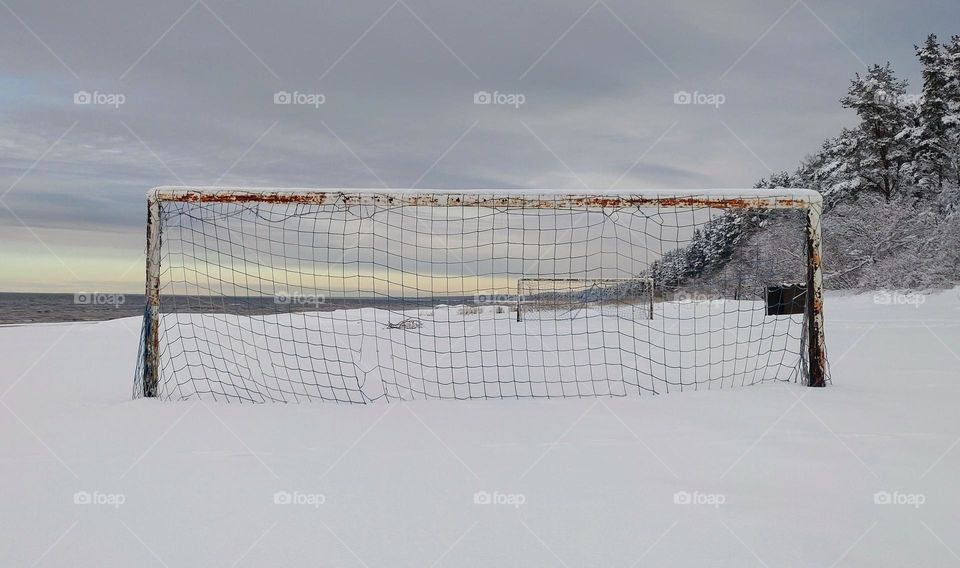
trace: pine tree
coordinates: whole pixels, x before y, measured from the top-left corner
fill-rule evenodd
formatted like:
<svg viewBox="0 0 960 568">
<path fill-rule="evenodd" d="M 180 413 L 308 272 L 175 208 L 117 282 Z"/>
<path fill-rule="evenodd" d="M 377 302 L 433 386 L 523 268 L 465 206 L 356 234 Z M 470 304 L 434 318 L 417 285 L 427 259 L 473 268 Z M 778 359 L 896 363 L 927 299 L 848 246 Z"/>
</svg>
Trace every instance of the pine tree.
<svg viewBox="0 0 960 568">
<path fill-rule="evenodd" d="M 806 158 L 798 169 L 796 174 L 798 186 L 818 190 L 824 197 L 825 205 L 828 209 L 837 203 L 856 197 L 863 184 L 858 174 L 862 154 L 858 146 L 858 130 L 844 128 L 839 136 L 825 140 L 818 151 Z"/>
<path fill-rule="evenodd" d="M 900 103 L 904 96 L 907 82 L 897 79 L 889 63 L 883 66 L 875 65 L 870 68 L 865 76 L 856 75 L 848 91 L 848 95 L 840 100 L 844 107 L 855 109 L 861 121 L 857 130 L 853 131 L 857 156 L 855 167 L 863 190 L 879 192 L 888 202 L 899 193 L 905 166 L 910 160 L 909 146 L 901 135 L 909 125 L 909 114 Z"/>
<path fill-rule="evenodd" d="M 930 34 L 923 46 L 915 46 L 916 54 L 922 65 L 923 91 L 917 117 L 917 126 L 911 130 L 914 170 L 919 196 L 928 199 L 939 196 L 943 188 L 944 177 L 950 161 L 951 142 L 948 138 L 948 128 L 944 120 L 949 113 L 947 93 L 949 81 L 947 59 L 935 35 Z"/>
<path fill-rule="evenodd" d="M 796 188 L 802 185 L 797 177 L 785 171 L 777 173 L 771 173 L 770 178 L 762 178 L 752 186 L 756 189 Z"/>
<path fill-rule="evenodd" d="M 960 188 L 960 36 L 952 36 L 950 43 L 946 44 L 944 57 L 946 72 L 947 84 L 944 94 L 947 109 L 943 121 L 946 128 L 949 143 L 947 168 L 952 173 L 955 184 Z"/>
</svg>

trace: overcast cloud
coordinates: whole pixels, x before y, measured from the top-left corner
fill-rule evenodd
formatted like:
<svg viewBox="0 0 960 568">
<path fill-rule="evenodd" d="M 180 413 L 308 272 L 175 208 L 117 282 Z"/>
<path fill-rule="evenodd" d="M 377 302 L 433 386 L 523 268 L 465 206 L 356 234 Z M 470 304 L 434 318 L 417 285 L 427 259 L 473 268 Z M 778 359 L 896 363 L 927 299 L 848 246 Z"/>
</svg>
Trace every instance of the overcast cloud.
<svg viewBox="0 0 960 568">
<path fill-rule="evenodd" d="M 137 289 L 141 282 L 145 191 L 153 186 L 170 184 L 347 187 L 687 188 L 749 186 L 772 170 L 788 169 L 853 118 L 837 104 L 853 74 L 869 63 L 890 61 L 915 86 L 919 78 L 911 47 L 931 32 L 949 36 L 957 14 L 956 0 L 828 2 L 824 0 L 640 2 L 618 0 L 507 2 L 396 0 L 353 2 L 174 0 L 164 2 L 1 0 L 0 17 L 0 290 Z M 673 102 L 678 90 L 710 96 L 715 105 L 684 105 Z M 474 104 L 477 92 L 497 93 L 520 105 Z M 278 93 L 300 94 L 304 104 L 274 104 Z M 105 104 L 74 104 L 84 91 Z"/>
</svg>

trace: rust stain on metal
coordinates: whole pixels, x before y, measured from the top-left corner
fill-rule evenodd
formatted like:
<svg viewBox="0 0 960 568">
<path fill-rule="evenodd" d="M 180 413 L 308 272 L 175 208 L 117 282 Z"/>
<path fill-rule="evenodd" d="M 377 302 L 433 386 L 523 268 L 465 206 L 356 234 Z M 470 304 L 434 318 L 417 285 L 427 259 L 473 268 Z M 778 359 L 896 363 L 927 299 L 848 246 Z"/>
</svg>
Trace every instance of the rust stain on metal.
<svg viewBox="0 0 960 568">
<path fill-rule="evenodd" d="M 808 222 L 806 240 L 808 268 L 807 282 L 808 294 L 808 312 L 806 316 L 808 328 L 808 386 L 815 387 L 825 387 L 827 380 L 826 354 L 823 333 L 823 311 L 822 280 L 821 271 L 822 263 L 819 218 L 819 209 L 810 208 L 808 215 Z"/>
<path fill-rule="evenodd" d="M 749 197 L 698 195 L 691 196 L 629 195 L 625 196 L 607 195 L 548 195 L 526 194 L 502 195 L 475 193 L 419 193 L 399 194 L 386 191 L 382 193 L 351 193 L 346 191 L 287 192 L 193 191 L 158 193 L 159 200 L 195 203 L 256 203 L 322 205 L 329 204 L 344 205 L 379 204 L 421 207 L 456 207 L 531 208 L 541 209 L 667 207 L 728 209 L 757 209 L 806 207 L 810 204 L 804 199 L 780 196 L 762 197 Z"/>
<path fill-rule="evenodd" d="M 323 204 L 327 199 L 327 194 L 322 193 L 310 194 L 293 193 L 289 194 L 273 193 L 257 193 L 243 194 L 227 192 L 217 193 L 207 193 L 193 192 L 186 195 L 184 201 L 195 202 L 217 202 L 228 203 L 243 202 L 266 203 L 284 203 Z"/>
</svg>

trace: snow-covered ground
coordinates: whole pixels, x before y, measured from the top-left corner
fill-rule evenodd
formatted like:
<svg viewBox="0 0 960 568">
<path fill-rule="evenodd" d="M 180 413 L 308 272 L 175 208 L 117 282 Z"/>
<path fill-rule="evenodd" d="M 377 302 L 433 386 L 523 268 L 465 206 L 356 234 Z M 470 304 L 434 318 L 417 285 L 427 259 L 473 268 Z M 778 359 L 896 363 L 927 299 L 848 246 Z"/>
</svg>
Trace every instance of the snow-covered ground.
<svg viewBox="0 0 960 568">
<path fill-rule="evenodd" d="M 801 373 L 802 315 L 766 315 L 765 301 L 710 300 L 657 302 L 650 317 L 651 304 L 616 304 L 527 310 L 519 322 L 510 305 L 448 306 L 398 310 L 368 308 L 262 315 L 166 313 L 160 316 L 159 398 L 185 400 L 199 397 L 215 401 L 295 401 L 318 400 L 360 403 L 383 400 L 506 398 L 543 398 L 600 395 L 634 396 L 682 391 L 722 389 L 774 380 L 796 380 Z M 400 323 L 412 324 L 412 329 L 401 329 Z"/>
<path fill-rule="evenodd" d="M 950 566 L 960 562 L 960 289 L 927 296 L 829 296 L 826 307 L 828 342 L 834 385 L 824 390 L 774 383 L 736 389 L 623 399 L 429 401 L 358 406 L 319 404 L 229 405 L 206 401 L 129 400 L 140 323 L 138 318 L 102 322 L 0 327 L 0 566 Z"/>
</svg>

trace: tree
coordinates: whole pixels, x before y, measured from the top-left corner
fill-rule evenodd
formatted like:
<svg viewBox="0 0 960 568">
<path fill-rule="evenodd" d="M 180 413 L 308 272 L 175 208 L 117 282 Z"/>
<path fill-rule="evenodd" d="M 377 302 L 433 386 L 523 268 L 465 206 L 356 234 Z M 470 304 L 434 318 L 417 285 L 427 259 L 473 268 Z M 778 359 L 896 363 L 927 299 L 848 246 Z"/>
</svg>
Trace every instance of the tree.
<svg viewBox="0 0 960 568">
<path fill-rule="evenodd" d="M 908 128 L 910 113 L 900 104 L 904 97 L 907 82 L 897 79 L 889 63 L 883 66 L 873 65 L 862 78 L 858 73 L 851 82 L 847 96 L 841 99 L 842 106 L 856 110 L 861 121 L 858 129 L 851 131 L 855 140 L 855 169 L 863 190 L 878 192 L 889 202 L 900 190 L 904 166 L 910 162 L 909 144 L 900 136 Z"/>
<path fill-rule="evenodd" d="M 800 186 L 800 180 L 795 176 L 785 171 L 777 173 L 771 173 L 770 178 L 762 178 L 753 185 L 754 189 L 760 189 L 795 188 Z"/>
<path fill-rule="evenodd" d="M 948 168 L 953 173 L 955 184 L 960 188 L 960 36 L 953 36 L 950 43 L 946 44 L 944 58 L 947 83 L 944 95 L 946 102 L 946 113 L 942 120 L 946 128 L 949 142 L 948 157 Z"/>
<path fill-rule="evenodd" d="M 922 97 L 915 101 L 906 95 L 907 82 L 897 79 L 889 64 L 871 66 L 863 76 L 856 74 L 841 104 L 856 111 L 860 123 L 823 142 L 817 151 L 806 157 L 794 173 L 779 172 L 757 181 L 754 188 L 803 187 L 819 190 L 825 201 L 823 224 L 825 282 L 829 288 L 921 288 L 948 286 L 960 280 L 960 70 L 960 35 L 941 46 L 932 34 L 915 50 L 922 67 Z M 726 212 L 703 225 L 686 246 L 669 252 L 651 266 L 654 279 L 675 287 L 693 286 L 708 287 L 739 298 L 772 282 L 802 282 L 804 263 L 795 253 L 803 250 L 803 244 L 790 241 L 802 236 L 804 219 L 784 213 L 754 214 L 748 211 Z"/>
<path fill-rule="evenodd" d="M 856 198 L 863 184 L 858 172 L 860 167 L 861 155 L 858 145 L 859 132 L 857 130 L 844 128 L 839 136 L 827 139 L 818 151 L 804 159 L 797 171 L 798 185 L 819 191 L 824 197 L 825 205 L 828 209 L 838 202 Z"/>
<path fill-rule="evenodd" d="M 928 200 L 939 195 L 943 188 L 944 177 L 949 168 L 951 144 L 945 119 L 949 113 L 947 92 L 949 84 L 947 58 L 935 35 L 930 34 L 923 46 L 915 46 L 916 54 L 922 65 L 923 89 L 917 117 L 917 126 L 911 130 L 915 179 L 918 187 L 918 197 Z"/>
<path fill-rule="evenodd" d="M 718 274 L 729 262 L 731 258 L 739 248 L 744 239 L 760 230 L 766 216 L 746 211 L 725 211 L 707 222 L 695 232 L 687 245 L 667 252 L 658 260 L 652 264 L 650 272 L 657 288 L 677 288 L 695 280 L 710 284 L 712 276 Z"/>
</svg>

